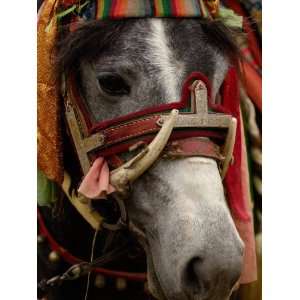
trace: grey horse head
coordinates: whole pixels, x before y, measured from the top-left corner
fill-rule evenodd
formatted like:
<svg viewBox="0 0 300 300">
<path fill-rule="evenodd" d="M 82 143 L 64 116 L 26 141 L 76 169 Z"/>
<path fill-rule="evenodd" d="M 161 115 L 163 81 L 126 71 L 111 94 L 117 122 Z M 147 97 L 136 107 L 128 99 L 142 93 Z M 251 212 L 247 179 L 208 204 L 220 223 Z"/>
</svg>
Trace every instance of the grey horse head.
<svg viewBox="0 0 300 300">
<path fill-rule="evenodd" d="M 222 182 L 216 162 L 210 158 L 196 157 L 174 160 L 160 160 L 136 181 L 130 198 L 126 202 L 130 220 L 140 235 L 140 240 L 147 254 L 148 277 L 149 288 L 153 295 L 159 299 L 181 300 L 188 299 L 227 299 L 240 276 L 242 265 L 244 247 L 236 229 L 226 202 Z M 235 45 L 229 37 L 229 32 L 221 24 L 205 22 L 198 19 L 161 19 L 149 18 L 99 22 L 93 22 L 85 25 L 67 37 L 61 50 L 61 69 L 74 68 L 78 75 L 78 82 L 90 114 L 98 121 L 113 118 L 163 103 L 172 102 L 180 99 L 183 82 L 191 72 L 197 71 L 206 75 L 212 83 L 212 97 L 215 99 L 235 52 Z"/>
</svg>

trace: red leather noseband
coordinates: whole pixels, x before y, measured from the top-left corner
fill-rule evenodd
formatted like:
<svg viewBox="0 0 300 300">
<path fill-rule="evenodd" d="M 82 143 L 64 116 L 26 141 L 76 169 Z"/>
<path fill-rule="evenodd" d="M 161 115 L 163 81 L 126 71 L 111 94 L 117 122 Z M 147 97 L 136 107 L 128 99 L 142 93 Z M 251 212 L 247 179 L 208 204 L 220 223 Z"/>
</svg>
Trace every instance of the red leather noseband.
<svg viewBox="0 0 300 300">
<path fill-rule="evenodd" d="M 220 151 L 220 147 L 210 140 L 206 138 L 196 137 L 178 140 L 168 143 L 163 153 L 163 158 L 179 158 L 197 156 L 212 158 L 218 161 L 222 161 L 224 158 Z"/>
</svg>

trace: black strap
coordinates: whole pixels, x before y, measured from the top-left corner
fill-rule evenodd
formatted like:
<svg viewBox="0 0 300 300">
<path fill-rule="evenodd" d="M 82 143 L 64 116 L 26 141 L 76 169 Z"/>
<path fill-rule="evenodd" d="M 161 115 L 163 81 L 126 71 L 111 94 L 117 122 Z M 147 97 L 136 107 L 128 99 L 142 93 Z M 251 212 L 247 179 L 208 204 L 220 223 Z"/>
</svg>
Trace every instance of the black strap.
<svg viewBox="0 0 300 300">
<path fill-rule="evenodd" d="M 38 283 L 37 288 L 37 293 L 39 299 L 46 295 L 49 291 L 51 289 L 60 285 L 65 281 L 72 281 L 89 274 L 94 269 L 114 260 L 118 258 L 124 254 L 128 249 L 128 243 L 123 243 L 125 244 L 111 251 L 110 251 L 102 256 L 97 258 L 91 262 L 82 262 L 78 264 L 73 265 L 66 271 L 63 274 L 55 276 L 49 279 L 43 279 Z"/>
</svg>

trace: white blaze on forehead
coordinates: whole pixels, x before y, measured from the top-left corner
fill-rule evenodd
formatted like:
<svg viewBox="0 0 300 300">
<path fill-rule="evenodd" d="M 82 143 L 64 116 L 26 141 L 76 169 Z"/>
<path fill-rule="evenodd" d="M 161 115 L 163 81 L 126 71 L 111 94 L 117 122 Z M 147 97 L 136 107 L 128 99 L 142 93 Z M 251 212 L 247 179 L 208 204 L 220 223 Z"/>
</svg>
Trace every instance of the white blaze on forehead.
<svg viewBox="0 0 300 300">
<path fill-rule="evenodd" d="M 146 37 L 149 49 L 149 53 L 148 53 L 151 64 L 155 65 L 159 71 L 158 77 L 161 85 L 162 85 L 165 92 L 167 102 L 173 102 L 179 100 L 181 92 L 179 83 L 183 73 L 183 63 L 176 60 L 174 54 L 169 46 L 168 41 L 168 37 L 166 34 L 164 24 L 161 19 L 151 19 L 151 28 L 150 35 Z"/>
</svg>

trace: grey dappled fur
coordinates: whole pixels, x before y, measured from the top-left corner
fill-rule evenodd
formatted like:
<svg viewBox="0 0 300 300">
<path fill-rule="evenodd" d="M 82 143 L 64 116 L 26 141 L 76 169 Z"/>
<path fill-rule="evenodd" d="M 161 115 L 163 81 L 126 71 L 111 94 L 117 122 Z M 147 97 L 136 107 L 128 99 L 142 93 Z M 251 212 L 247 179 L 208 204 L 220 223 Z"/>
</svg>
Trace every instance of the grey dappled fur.
<svg viewBox="0 0 300 300">
<path fill-rule="evenodd" d="M 160 299 L 180 300 L 189 299 L 227 299 L 234 284 L 240 276 L 243 251 L 243 243 L 239 237 L 226 204 L 223 187 L 216 162 L 207 158 L 188 158 L 179 160 L 160 160 L 135 183 L 131 197 L 127 202 L 129 216 L 134 225 L 145 233 L 146 239 L 141 241 L 147 254 L 149 286 L 153 294 Z M 213 40 L 213 30 L 196 19 L 139 19 L 135 20 L 123 20 L 116 24 L 91 25 L 89 29 L 82 28 L 69 39 L 69 53 L 61 53 L 63 68 L 76 68 L 80 76 L 80 83 L 82 94 L 90 113 L 99 121 L 113 118 L 148 107 L 179 99 L 168 99 L 169 94 L 180 98 L 183 81 L 193 71 L 203 72 L 211 81 L 213 88 L 213 98 L 217 93 L 229 66 L 230 52 L 226 43 L 222 46 Z M 130 85 L 130 94 L 123 96 L 110 96 L 100 89 L 97 78 L 103 72 L 113 72 L 118 74 Z M 161 54 L 163 59 L 168 56 L 168 62 L 160 61 L 159 45 L 164 45 Z M 158 41 L 159 29 L 164 32 L 165 41 Z M 84 29 L 94 34 L 91 38 L 85 35 Z M 170 71 L 170 78 L 175 80 L 168 83 L 168 78 L 164 77 Z"/>
<path fill-rule="evenodd" d="M 162 85 L 158 67 L 153 61 L 153 55 L 149 41 L 149 35 L 151 35 L 151 21 L 148 19 L 142 19 L 138 21 L 126 23 L 126 29 L 122 30 L 120 37 L 107 47 L 94 62 L 90 64 L 86 63 L 81 64 L 81 70 L 83 78 L 89 78 L 89 81 L 82 80 L 83 91 L 86 96 L 88 106 L 91 112 L 97 120 L 109 119 L 145 108 L 167 102 L 179 100 L 183 81 L 192 71 L 200 71 L 204 74 L 213 82 L 214 92 L 219 88 L 227 68 L 227 61 L 220 55 L 220 51 L 209 44 L 205 42 L 205 35 L 202 30 L 201 25 L 197 20 L 187 20 L 179 22 L 176 20 L 164 20 L 166 35 L 169 39 L 168 44 L 173 53 L 172 62 L 177 67 L 178 71 L 177 75 L 180 79 L 176 87 L 177 99 L 166 99 L 166 87 Z M 102 93 L 96 82 L 96 75 L 106 71 L 113 71 L 122 75 L 131 86 L 131 91 L 130 95 L 121 97 L 110 97 Z M 218 66 L 218 72 L 216 72 L 216 66 Z"/>
</svg>

